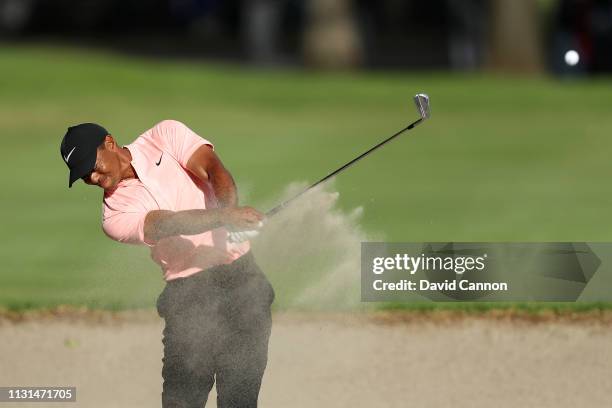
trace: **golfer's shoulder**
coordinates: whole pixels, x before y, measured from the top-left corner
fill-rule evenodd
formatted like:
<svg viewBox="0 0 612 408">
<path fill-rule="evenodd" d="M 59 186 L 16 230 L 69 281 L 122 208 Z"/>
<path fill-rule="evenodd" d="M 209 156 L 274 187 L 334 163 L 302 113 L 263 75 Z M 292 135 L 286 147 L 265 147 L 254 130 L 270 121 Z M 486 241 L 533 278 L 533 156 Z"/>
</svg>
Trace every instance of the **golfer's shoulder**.
<svg viewBox="0 0 612 408">
<path fill-rule="evenodd" d="M 165 135 L 172 134 L 178 131 L 184 131 L 189 129 L 186 124 L 180 121 L 173 119 L 166 119 L 159 122 L 153 126 L 152 130 L 161 135 Z"/>
<path fill-rule="evenodd" d="M 213 145 L 209 140 L 205 139 L 195 132 L 184 123 L 173 119 L 167 119 L 158 123 L 147 133 L 152 143 L 156 145 L 159 149 L 167 151 L 172 154 L 183 164 L 187 161 L 194 152 L 198 148 L 202 145 L 208 145 L 214 149 Z"/>
<path fill-rule="evenodd" d="M 184 123 L 173 119 L 167 119 L 159 122 L 142 135 L 147 139 L 160 146 L 172 145 L 180 142 L 193 133 Z"/>
</svg>

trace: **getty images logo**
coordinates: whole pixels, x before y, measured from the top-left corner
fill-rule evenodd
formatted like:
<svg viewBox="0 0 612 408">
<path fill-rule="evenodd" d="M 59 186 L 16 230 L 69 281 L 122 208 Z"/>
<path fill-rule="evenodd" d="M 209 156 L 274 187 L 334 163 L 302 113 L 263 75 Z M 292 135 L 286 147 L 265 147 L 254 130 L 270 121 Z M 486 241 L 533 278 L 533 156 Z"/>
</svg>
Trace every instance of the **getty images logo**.
<svg viewBox="0 0 612 408">
<path fill-rule="evenodd" d="M 487 254 L 480 256 L 451 256 L 429 255 L 421 254 L 415 257 L 405 253 L 403 254 L 397 254 L 392 257 L 379 257 L 373 258 L 372 265 L 372 272 L 375 274 L 382 274 L 386 271 L 395 270 L 399 270 L 408 272 L 412 275 L 419 271 L 452 271 L 459 275 L 471 271 L 482 271 L 486 267 L 485 262 Z"/>
</svg>

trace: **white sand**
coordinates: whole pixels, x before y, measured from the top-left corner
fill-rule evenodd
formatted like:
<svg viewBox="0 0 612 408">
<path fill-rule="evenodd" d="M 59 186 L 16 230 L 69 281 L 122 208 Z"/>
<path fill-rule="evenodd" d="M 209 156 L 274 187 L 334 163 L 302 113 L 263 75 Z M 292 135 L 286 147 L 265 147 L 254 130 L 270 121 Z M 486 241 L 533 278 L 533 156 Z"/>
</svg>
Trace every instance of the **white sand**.
<svg viewBox="0 0 612 408">
<path fill-rule="evenodd" d="M 548 322 L 538 324 L 477 319 L 467 319 L 433 324 L 428 322 L 381 324 L 365 319 L 277 314 L 271 339 L 269 364 L 260 396 L 260 406 L 265 407 L 469 407 L 609 407 L 612 393 L 612 326 L 601 324 Z M 162 346 L 161 341 L 162 320 L 153 317 L 116 323 L 95 323 L 85 320 L 35 320 L 19 323 L 3 322 L 0 326 L 0 386 L 77 385 L 77 403 L 0 404 L 4 407 L 160 407 Z M 215 395 L 211 394 L 208 406 L 215 406 Z"/>
</svg>

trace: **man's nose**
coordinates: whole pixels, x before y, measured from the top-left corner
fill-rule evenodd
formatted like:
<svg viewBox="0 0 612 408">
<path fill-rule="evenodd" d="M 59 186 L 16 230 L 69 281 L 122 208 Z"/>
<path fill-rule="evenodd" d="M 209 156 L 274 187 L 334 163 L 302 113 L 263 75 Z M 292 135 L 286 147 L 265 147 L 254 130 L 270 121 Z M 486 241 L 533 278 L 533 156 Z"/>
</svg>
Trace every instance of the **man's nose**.
<svg viewBox="0 0 612 408">
<path fill-rule="evenodd" d="M 92 172 L 90 176 L 91 183 L 98 184 L 100 177 L 100 175 L 98 173 L 94 172 Z"/>
</svg>

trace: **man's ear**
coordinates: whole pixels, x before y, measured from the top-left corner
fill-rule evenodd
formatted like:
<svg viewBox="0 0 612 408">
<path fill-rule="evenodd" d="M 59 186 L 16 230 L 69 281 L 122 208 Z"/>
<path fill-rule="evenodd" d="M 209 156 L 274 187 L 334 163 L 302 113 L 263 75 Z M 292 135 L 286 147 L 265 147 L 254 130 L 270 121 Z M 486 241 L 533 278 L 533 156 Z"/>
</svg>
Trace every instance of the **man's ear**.
<svg viewBox="0 0 612 408">
<path fill-rule="evenodd" d="M 104 140 L 103 143 L 105 149 L 108 150 L 112 150 L 116 147 L 116 143 L 111 135 L 107 135 Z"/>
</svg>

